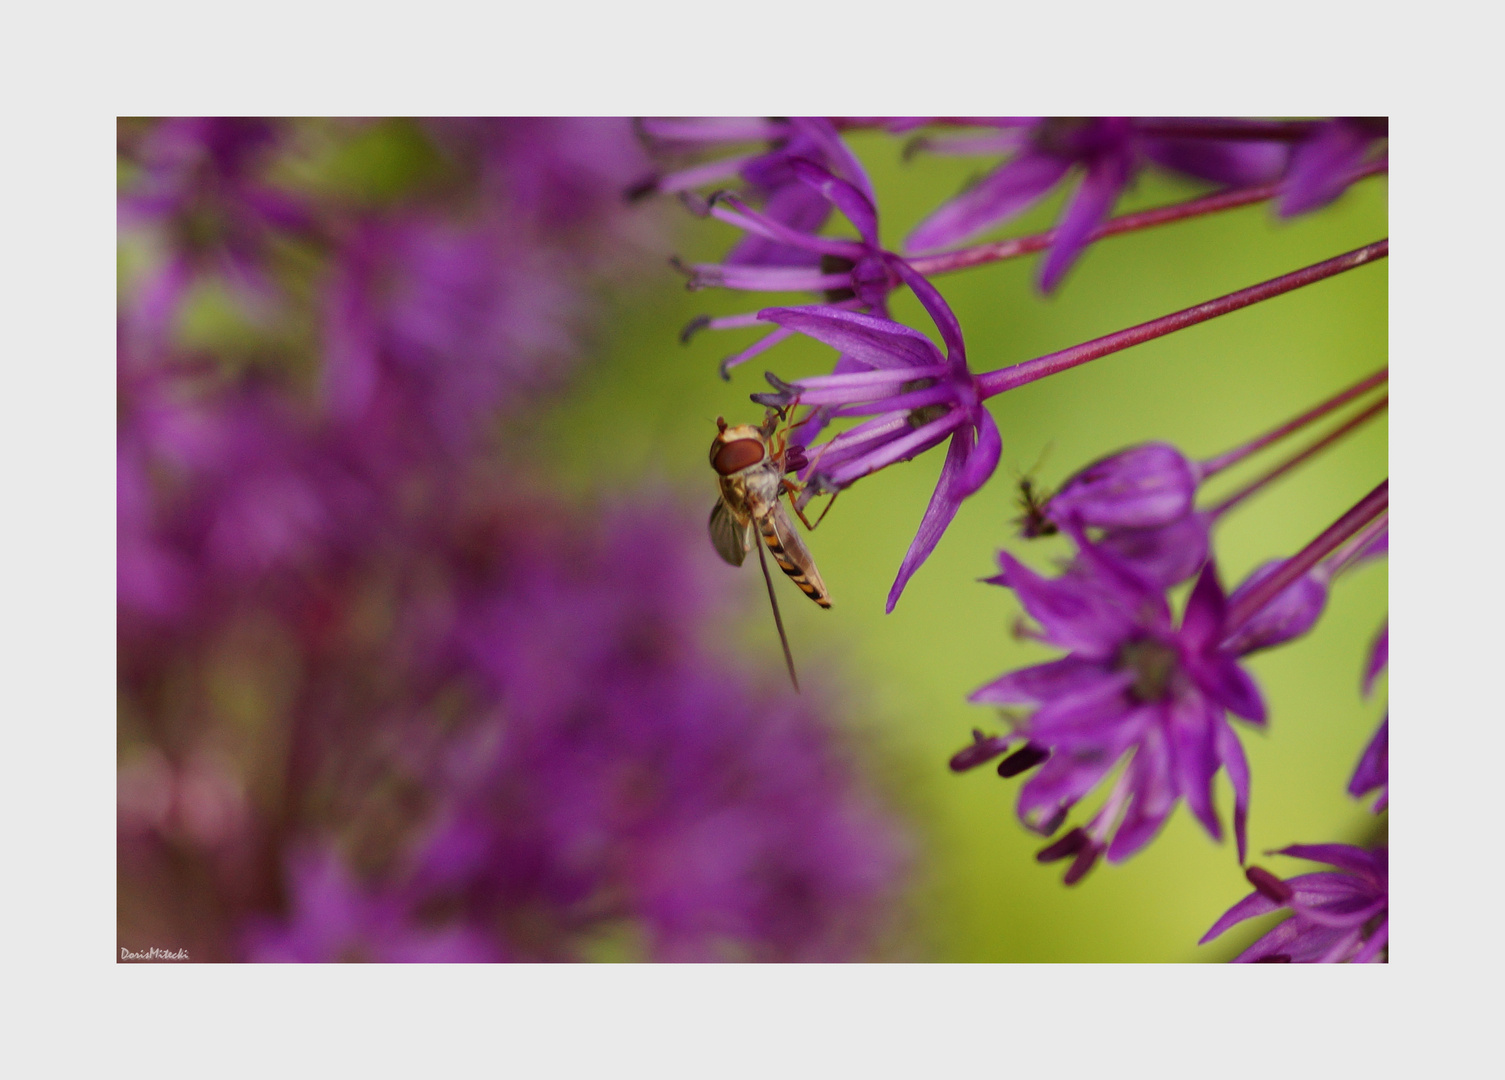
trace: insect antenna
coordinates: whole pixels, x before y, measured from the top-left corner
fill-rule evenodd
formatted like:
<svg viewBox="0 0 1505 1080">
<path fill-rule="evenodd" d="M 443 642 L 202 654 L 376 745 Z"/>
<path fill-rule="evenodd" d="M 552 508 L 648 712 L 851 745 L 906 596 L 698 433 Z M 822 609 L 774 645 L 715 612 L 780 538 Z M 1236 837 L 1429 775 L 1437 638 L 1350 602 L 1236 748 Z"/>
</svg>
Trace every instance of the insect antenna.
<svg viewBox="0 0 1505 1080">
<path fill-rule="evenodd" d="M 755 538 L 760 564 L 766 585 L 789 674 L 794 688 L 798 694 L 800 689 L 791 652 L 783 624 L 772 580 L 766 565 L 766 558 L 760 538 Z"/>
</svg>

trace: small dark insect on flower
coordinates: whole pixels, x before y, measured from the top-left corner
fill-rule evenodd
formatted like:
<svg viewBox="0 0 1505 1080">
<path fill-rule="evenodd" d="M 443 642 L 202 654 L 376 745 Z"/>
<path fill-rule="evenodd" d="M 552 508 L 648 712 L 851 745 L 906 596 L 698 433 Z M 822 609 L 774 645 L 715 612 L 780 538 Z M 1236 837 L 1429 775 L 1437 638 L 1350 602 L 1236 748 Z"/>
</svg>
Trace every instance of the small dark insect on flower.
<svg viewBox="0 0 1505 1080">
<path fill-rule="evenodd" d="M 1047 489 L 1036 486 L 1029 476 L 1020 479 L 1018 484 L 1019 492 L 1018 503 L 1023 513 L 1013 520 L 1019 528 L 1020 538 L 1033 539 L 1057 534 L 1059 530 L 1057 525 L 1046 516 L 1045 509 L 1050 500 L 1052 493 Z"/>
</svg>

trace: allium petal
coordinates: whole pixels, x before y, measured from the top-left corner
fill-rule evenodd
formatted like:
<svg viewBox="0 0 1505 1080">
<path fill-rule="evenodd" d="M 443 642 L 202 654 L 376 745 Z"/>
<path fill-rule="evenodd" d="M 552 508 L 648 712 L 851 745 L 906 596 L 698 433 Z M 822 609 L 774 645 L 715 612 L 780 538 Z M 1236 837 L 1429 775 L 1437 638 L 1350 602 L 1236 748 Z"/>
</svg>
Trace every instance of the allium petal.
<svg viewBox="0 0 1505 1080">
<path fill-rule="evenodd" d="M 1164 443 L 1151 443 L 1127 449 L 1089 465 L 1070 478 L 1050 500 L 1046 511 L 1059 526 L 1074 514 L 1085 527 L 1145 529 L 1169 525 L 1189 515 L 1199 479 L 1197 470 L 1175 447 Z"/>
<path fill-rule="evenodd" d="M 1107 217 L 1127 183 L 1132 169 L 1132 158 L 1128 153 L 1110 152 L 1099 157 L 1089 165 L 1086 175 L 1067 208 L 1055 232 L 1055 239 L 1040 271 L 1039 284 L 1042 291 L 1048 293 L 1053 290 L 1087 244 L 1091 232 Z"/>
<path fill-rule="evenodd" d="M 1001 455 L 1001 435 L 995 421 L 985 406 L 979 404 L 973 415 L 977 430 L 976 442 L 954 480 L 957 497 L 964 499 L 973 494 L 983 486 L 995 471 Z"/>
<path fill-rule="evenodd" d="M 1325 863 L 1376 880 L 1382 880 L 1388 877 L 1388 851 L 1377 850 L 1371 851 L 1351 845 L 1341 844 L 1326 844 L 1302 845 L 1298 844 L 1279 849 L 1279 854 Z"/>
<path fill-rule="evenodd" d="M 1218 140 L 1201 138 L 1150 137 L 1143 140 L 1142 147 L 1146 157 L 1164 167 L 1216 183 L 1244 186 L 1271 182 L 1279 177 L 1289 160 L 1290 152 L 1286 144 L 1273 141 Z"/>
<path fill-rule="evenodd" d="M 819 232 L 830 217 L 831 203 L 817 192 L 801 184 L 787 184 L 773 191 L 763 203 L 763 213 L 797 231 L 813 235 Z M 760 266 L 819 267 L 822 258 L 814 252 L 754 234 L 748 234 L 733 247 L 724 260 L 725 265 Z"/>
<path fill-rule="evenodd" d="M 1109 529 L 1099 538 L 1098 546 L 1121 559 L 1163 588 L 1169 588 L 1197 574 L 1206 562 L 1209 554 L 1209 524 L 1206 514 L 1191 513 L 1177 522 L 1157 528 Z"/>
<path fill-rule="evenodd" d="M 906 554 L 887 598 L 885 612 L 891 613 L 908 581 L 933 551 L 947 527 L 954 518 L 966 493 L 957 489 L 957 480 L 964 467 L 971 448 L 972 434 L 970 426 L 963 426 L 953 434 L 939 478 L 916 535 Z"/>
<path fill-rule="evenodd" d="M 1375 789 L 1388 789 L 1388 714 L 1364 751 L 1347 788 L 1350 795 L 1358 799 Z M 1382 809 L 1389 796 L 1386 790 L 1375 806 L 1376 814 Z"/>
<path fill-rule="evenodd" d="M 1359 126 L 1343 119 L 1328 122 L 1294 149 L 1278 210 L 1282 217 L 1289 217 L 1320 208 L 1336 199 L 1347 188 L 1351 172 L 1364 162 L 1371 136 Z"/>
<path fill-rule="evenodd" d="M 1222 834 L 1221 825 L 1212 798 L 1213 779 L 1220 765 L 1217 754 L 1215 737 L 1217 718 L 1201 695 L 1190 695 L 1173 700 L 1168 710 L 1175 784 L 1190 809 L 1213 839 L 1221 842 Z"/>
<path fill-rule="evenodd" d="M 1371 648 L 1363 683 L 1363 691 L 1366 696 L 1371 692 L 1374 683 L 1378 676 L 1388 666 L 1388 619 L 1380 630 Z"/>
<path fill-rule="evenodd" d="M 1167 736 L 1159 725 L 1150 725 L 1129 766 L 1129 781 L 1134 793 L 1123 819 L 1110 842 L 1106 855 L 1109 862 L 1121 862 L 1143 848 L 1158 832 L 1176 805 L 1178 794 L 1172 772 L 1172 754 Z"/>
<path fill-rule="evenodd" d="M 872 248 L 878 247 L 878 212 L 872 200 L 852 184 L 835 176 L 825 168 L 808 161 L 796 159 L 790 163 L 794 173 L 800 181 L 826 198 L 854 225 L 865 244 Z"/>
<path fill-rule="evenodd" d="M 986 704 L 1035 704 L 1091 692 L 1104 679 L 1113 675 L 1102 663 L 1069 655 L 1061 659 L 1011 672 L 973 692 L 968 698 L 968 702 Z"/>
<path fill-rule="evenodd" d="M 917 226 L 906 241 L 905 251 L 922 252 L 961 242 L 988 228 L 1022 212 L 1050 191 L 1067 174 L 1071 160 L 1030 148 L 1023 152 L 982 180 L 975 186 L 945 203 Z"/>
<path fill-rule="evenodd" d="M 1247 850 L 1246 824 L 1250 799 L 1250 774 L 1247 761 L 1237 736 L 1226 720 L 1218 716 L 1215 725 L 1215 740 L 1216 752 L 1226 771 L 1234 793 L 1234 828 L 1240 865 L 1245 862 Z"/>
<path fill-rule="evenodd" d="M 1224 637 L 1224 626 L 1227 602 L 1217 576 L 1215 562 L 1209 561 L 1203 568 L 1188 600 L 1183 616 L 1180 633 L 1181 642 L 1190 651 L 1199 653 L 1214 650 Z"/>
<path fill-rule="evenodd" d="M 1075 750 L 1054 753 L 1020 789 L 1016 810 L 1018 817 L 1027 824 L 1033 819 L 1051 817 L 1061 808 L 1069 808 L 1094 788 L 1115 767 L 1123 752 L 1114 753 L 1101 751 Z"/>
<path fill-rule="evenodd" d="M 1040 624 L 1050 642 L 1089 658 L 1104 658 L 1114 655 L 1133 625 L 1130 613 L 1120 597 L 1112 595 L 1093 579 L 1069 575 L 1053 580 L 1042 578 L 1006 552 L 999 552 L 999 559 L 1005 581 L 1015 591 L 1028 614 Z"/>
<path fill-rule="evenodd" d="M 837 128 L 825 117 L 794 117 L 788 121 L 797 136 L 815 145 L 824 158 L 824 163 L 838 176 L 853 184 L 872 204 L 876 204 L 876 197 L 869 178 L 862 164 L 841 138 Z"/>
<path fill-rule="evenodd" d="M 953 367 L 966 371 L 966 353 L 960 325 L 952 310 L 936 288 L 930 282 L 901 259 L 893 258 L 891 262 L 895 270 L 925 308 L 937 327 L 946 346 L 948 357 Z"/>
<path fill-rule="evenodd" d="M 1233 926 L 1243 921 L 1269 914 L 1284 907 L 1259 891 L 1255 891 L 1225 912 L 1199 940 L 1198 944 L 1205 944 L 1221 935 Z"/>
<path fill-rule="evenodd" d="M 1255 724 L 1263 725 L 1267 718 L 1267 710 L 1257 684 L 1232 658 L 1220 657 L 1191 665 L 1191 673 L 1198 685 L 1213 700 L 1236 715 Z"/>
<path fill-rule="evenodd" d="M 1155 709 L 1136 708 L 1123 692 L 1132 684 L 1133 672 L 1106 673 L 1096 682 L 1082 687 L 1079 692 L 1047 701 L 1029 718 L 1028 733 L 1031 737 L 1054 747 L 1070 746 L 1078 749 L 1106 748 L 1115 758 L 1143 735 L 1155 722 Z"/>
<path fill-rule="evenodd" d="M 842 310 L 822 305 L 765 309 L 759 312 L 760 319 L 793 329 L 831 346 L 874 368 L 895 369 L 906 367 L 922 367 L 944 363 L 945 359 L 930 339 L 920 332 L 893 321 L 866 314 Z"/>
<path fill-rule="evenodd" d="M 1299 578 L 1261 608 L 1249 619 L 1233 631 L 1224 644 L 1227 650 L 1239 656 L 1285 643 L 1306 633 L 1315 623 L 1324 609 L 1328 593 L 1326 582 L 1317 572 L 1310 572 Z M 1285 565 L 1286 559 L 1276 559 L 1261 565 L 1238 586 L 1228 600 L 1228 606 L 1237 607 L 1240 600 Z"/>
</svg>

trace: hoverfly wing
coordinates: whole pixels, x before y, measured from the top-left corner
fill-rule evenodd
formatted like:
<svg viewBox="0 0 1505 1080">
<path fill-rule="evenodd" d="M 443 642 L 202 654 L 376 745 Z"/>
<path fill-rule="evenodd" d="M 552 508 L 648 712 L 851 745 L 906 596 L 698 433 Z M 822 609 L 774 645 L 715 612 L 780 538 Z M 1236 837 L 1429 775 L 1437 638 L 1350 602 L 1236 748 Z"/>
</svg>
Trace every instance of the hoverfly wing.
<svg viewBox="0 0 1505 1080">
<path fill-rule="evenodd" d="M 767 515 L 759 521 L 762 537 L 784 573 L 789 576 L 802 591 L 824 609 L 832 606 L 829 595 L 811 556 L 780 502 L 774 501 Z"/>
<path fill-rule="evenodd" d="M 710 515 L 709 531 L 715 549 L 722 559 L 733 566 L 742 566 L 751 544 L 748 526 L 739 524 L 735 521 L 724 500 L 718 500 Z"/>
</svg>

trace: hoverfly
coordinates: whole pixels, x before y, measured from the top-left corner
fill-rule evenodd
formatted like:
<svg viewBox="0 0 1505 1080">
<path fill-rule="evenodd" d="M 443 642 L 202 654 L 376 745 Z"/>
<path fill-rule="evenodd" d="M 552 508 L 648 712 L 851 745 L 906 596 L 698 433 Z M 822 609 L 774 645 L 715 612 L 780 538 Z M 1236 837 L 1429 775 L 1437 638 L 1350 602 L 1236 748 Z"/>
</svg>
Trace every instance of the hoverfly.
<svg viewBox="0 0 1505 1080">
<path fill-rule="evenodd" d="M 824 609 L 832 607 L 829 595 L 810 554 L 779 501 L 782 495 L 799 490 L 796 484 L 785 477 L 787 440 L 774 435 L 779 414 L 770 409 L 762 426 L 728 425 L 722 416 L 717 418 L 718 433 L 710 449 L 710 463 L 718 475 L 721 496 L 710 515 L 709 530 L 715 551 L 730 565 L 741 566 L 750 547 L 757 549 L 791 681 L 798 691 L 797 677 L 765 557 L 753 534 L 755 529 L 781 568 L 807 596 Z M 808 527 L 812 527 L 796 504 L 795 511 Z"/>
</svg>

